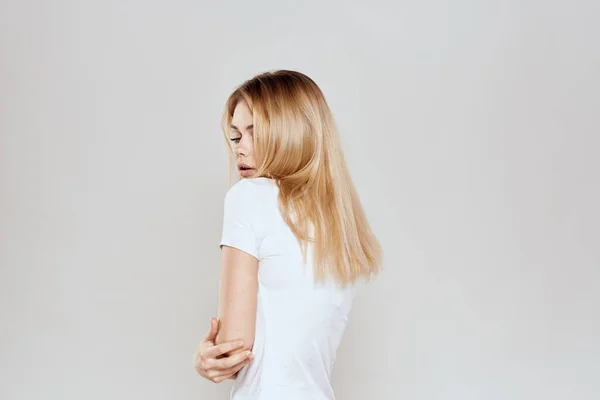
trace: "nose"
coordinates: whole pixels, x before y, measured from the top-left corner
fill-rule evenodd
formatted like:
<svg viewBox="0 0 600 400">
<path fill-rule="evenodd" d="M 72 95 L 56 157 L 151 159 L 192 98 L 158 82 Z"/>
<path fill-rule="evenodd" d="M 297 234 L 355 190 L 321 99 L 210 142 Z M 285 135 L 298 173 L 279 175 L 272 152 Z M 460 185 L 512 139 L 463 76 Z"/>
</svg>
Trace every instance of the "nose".
<svg viewBox="0 0 600 400">
<path fill-rule="evenodd" d="M 247 156 L 248 154 L 247 148 L 248 146 L 247 139 L 243 136 L 240 141 L 237 143 L 235 145 L 234 151 L 237 156 Z"/>
<path fill-rule="evenodd" d="M 239 144 L 237 144 L 234 151 L 237 156 L 245 156 L 246 154 L 246 152 L 243 147 Z"/>
</svg>

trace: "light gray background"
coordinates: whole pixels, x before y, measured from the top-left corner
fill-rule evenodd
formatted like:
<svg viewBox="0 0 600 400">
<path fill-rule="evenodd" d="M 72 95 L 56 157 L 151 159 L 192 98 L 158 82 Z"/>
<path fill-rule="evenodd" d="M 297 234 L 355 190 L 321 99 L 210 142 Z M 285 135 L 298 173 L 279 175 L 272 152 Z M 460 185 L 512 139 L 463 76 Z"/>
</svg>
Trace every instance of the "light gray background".
<svg viewBox="0 0 600 400">
<path fill-rule="evenodd" d="M 105 1 L 5 1 L 0 1 L 0 250 L 1 276 L 0 399 L 226 399 L 230 383 L 215 385 L 202 380 L 192 368 L 192 354 L 216 311 L 222 202 L 227 187 L 225 146 L 218 126 L 224 101 L 235 85 L 257 73 L 274 68 L 298 69 L 313 77 L 325 92 L 339 124 L 348 163 L 373 226 L 386 250 L 385 272 L 371 285 L 361 288 L 332 378 L 340 400 L 453 399 L 597 399 L 600 392 L 600 232 L 599 147 L 600 35 L 598 2 L 518 1 L 300 2 Z"/>
</svg>

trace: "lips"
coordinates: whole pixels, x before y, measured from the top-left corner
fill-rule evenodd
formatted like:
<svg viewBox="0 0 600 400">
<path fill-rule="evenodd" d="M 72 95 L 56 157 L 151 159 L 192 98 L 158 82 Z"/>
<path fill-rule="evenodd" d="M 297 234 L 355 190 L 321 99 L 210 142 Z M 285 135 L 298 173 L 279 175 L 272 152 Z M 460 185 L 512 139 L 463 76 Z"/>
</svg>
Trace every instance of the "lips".
<svg viewBox="0 0 600 400">
<path fill-rule="evenodd" d="M 255 172 L 254 168 L 246 164 L 241 163 L 239 164 L 238 165 L 238 170 L 240 175 L 244 178 L 252 177 Z"/>
<path fill-rule="evenodd" d="M 253 168 L 246 164 L 240 163 L 239 165 L 238 163 L 238 168 L 240 171 L 245 170 L 253 170 Z"/>
</svg>

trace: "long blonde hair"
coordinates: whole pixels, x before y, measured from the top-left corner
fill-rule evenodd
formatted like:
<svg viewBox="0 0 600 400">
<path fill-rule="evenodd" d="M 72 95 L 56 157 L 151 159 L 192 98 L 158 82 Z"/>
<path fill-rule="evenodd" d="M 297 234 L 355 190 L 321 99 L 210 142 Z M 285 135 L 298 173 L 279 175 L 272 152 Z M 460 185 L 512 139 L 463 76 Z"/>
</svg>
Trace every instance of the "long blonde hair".
<svg viewBox="0 0 600 400">
<path fill-rule="evenodd" d="M 254 151 L 257 162 L 255 177 L 267 177 L 275 180 L 279 188 L 279 208 L 283 218 L 299 241 L 306 262 L 308 242 L 313 242 L 313 264 L 315 280 L 319 281 L 331 277 L 340 284 L 354 283 L 359 277 L 368 280 L 380 271 L 382 254 L 381 246 L 372 231 L 347 168 L 336 126 L 331 111 L 321 90 L 311 78 L 299 72 L 286 70 L 278 70 L 258 75 L 239 86 L 228 98 L 222 122 L 224 133 L 227 139 L 234 111 L 239 101 L 245 100 L 253 115 L 254 135 Z M 230 150 L 230 169 L 235 160 Z"/>
</svg>

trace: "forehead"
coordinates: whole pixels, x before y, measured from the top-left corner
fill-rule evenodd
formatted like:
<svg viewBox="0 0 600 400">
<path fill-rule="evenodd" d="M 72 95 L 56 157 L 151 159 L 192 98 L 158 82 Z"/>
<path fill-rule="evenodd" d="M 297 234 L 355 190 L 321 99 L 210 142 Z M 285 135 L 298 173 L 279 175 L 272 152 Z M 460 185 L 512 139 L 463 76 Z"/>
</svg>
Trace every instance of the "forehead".
<svg viewBox="0 0 600 400">
<path fill-rule="evenodd" d="M 241 128 L 245 128 L 245 126 L 252 124 L 253 118 L 252 113 L 249 108 L 247 104 L 244 100 L 240 100 L 237 104 L 234 111 L 231 123 L 236 126 Z"/>
</svg>

